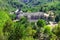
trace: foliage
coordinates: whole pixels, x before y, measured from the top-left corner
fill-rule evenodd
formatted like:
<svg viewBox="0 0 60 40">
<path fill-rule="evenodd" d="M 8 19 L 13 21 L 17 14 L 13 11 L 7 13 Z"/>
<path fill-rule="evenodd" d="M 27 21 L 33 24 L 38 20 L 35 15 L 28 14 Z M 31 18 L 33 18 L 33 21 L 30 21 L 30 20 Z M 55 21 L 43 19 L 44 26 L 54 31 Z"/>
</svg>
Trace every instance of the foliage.
<svg viewBox="0 0 60 40">
<path fill-rule="evenodd" d="M 45 26 L 44 29 L 44 33 L 51 33 L 52 29 L 51 31 L 52 28 L 49 26 Z"/>
<path fill-rule="evenodd" d="M 51 0 L 3 0 L 5 1 L 0 0 L 0 4 L 1 4 L 0 8 L 1 8 L 7 11 L 14 11 L 18 8 L 22 10 L 24 12 L 37 12 L 41 11 L 46 12 L 50 10 L 54 10 L 55 12 L 60 9 L 60 7 L 59 3 L 60 5 L 59 0 L 53 0 L 55 1 Z M 4 2 L 5 2 L 5 3 L 4 4 Z"/>
<path fill-rule="evenodd" d="M 47 24 L 46 23 L 44 20 L 40 19 L 39 19 L 37 23 L 37 24 L 39 27 L 43 27 Z"/>
<path fill-rule="evenodd" d="M 59 21 L 60 21 L 60 0 L 4 0 L 4 1 L 3 0 L 0 0 L 0 40 L 56 40 L 57 39 L 57 40 L 60 39 L 60 22 Z M 48 25 L 46 25 L 46 21 L 45 20 L 39 19 L 35 25 L 35 22 L 29 22 L 26 17 L 21 17 L 19 21 L 13 22 L 12 20 L 15 20 L 16 16 L 15 14 L 10 15 L 9 12 L 14 11 L 18 8 L 21 9 L 23 12 L 47 12 L 52 10 L 55 13 L 55 20 L 56 22 L 59 22 L 57 26 L 54 27 L 53 26 L 48 26 Z M 11 20 L 11 19 L 13 19 Z M 37 24 L 37 25 L 36 25 Z"/>
<path fill-rule="evenodd" d="M 57 26 L 53 29 L 53 33 L 57 36 L 60 37 L 60 21 Z"/>
<path fill-rule="evenodd" d="M 3 11 L 1 9 L 0 14 L 0 37 L 3 37 L 1 39 L 3 40 L 3 38 L 5 34 L 8 35 L 8 34 L 11 30 L 12 25 L 12 21 L 11 20 L 7 14 L 9 12 Z"/>
<path fill-rule="evenodd" d="M 55 21 L 58 22 L 60 21 L 60 14 L 59 14 L 55 17 Z"/>
<path fill-rule="evenodd" d="M 16 18 L 16 15 L 14 14 L 9 14 L 9 17 L 13 20 L 17 19 Z"/>
</svg>

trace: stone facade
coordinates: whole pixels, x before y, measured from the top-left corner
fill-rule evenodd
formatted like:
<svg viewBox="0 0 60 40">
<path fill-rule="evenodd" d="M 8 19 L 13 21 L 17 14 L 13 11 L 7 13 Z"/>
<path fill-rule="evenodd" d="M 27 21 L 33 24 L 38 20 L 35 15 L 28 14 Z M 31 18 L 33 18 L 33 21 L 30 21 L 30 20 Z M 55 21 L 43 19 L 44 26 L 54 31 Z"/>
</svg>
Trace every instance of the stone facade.
<svg viewBox="0 0 60 40">
<path fill-rule="evenodd" d="M 19 18 L 24 17 L 22 16 L 27 17 L 27 19 L 31 22 L 35 22 L 39 19 L 49 20 L 48 19 L 48 17 L 49 15 L 43 12 L 39 12 L 31 13 L 21 13 L 21 11 L 19 15 L 16 16 Z"/>
</svg>

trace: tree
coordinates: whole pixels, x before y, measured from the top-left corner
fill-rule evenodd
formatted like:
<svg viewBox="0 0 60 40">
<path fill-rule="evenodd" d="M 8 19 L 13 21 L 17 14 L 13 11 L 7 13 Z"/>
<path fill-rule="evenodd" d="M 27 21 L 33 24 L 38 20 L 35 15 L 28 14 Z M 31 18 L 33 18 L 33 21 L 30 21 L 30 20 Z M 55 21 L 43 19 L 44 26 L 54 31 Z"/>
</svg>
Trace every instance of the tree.
<svg viewBox="0 0 60 40">
<path fill-rule="evenodd" d="M 8 37 L 10 32 L 11 32 L 12 27 L 12 23 L 13 24 L 11 19 L 9 18 L 8 13 L 7 11 L 0 10 L 0 39 L 2 40 L 4 40 L 2 39 L 7 40 Z M 1 39 L 1 37 L 2 37 L 2 38 Z"/>
<path fill-rule="evenodd" d="M 38 29 L 37 27 L 36 31 L 37 31 L 33 37 L 35 38 L 39 38 L 37 39 L 42 40 L 43 39 L 44 27 L 46 24 L 45 20 L 41 19 L 40 18 L 37 22 Z M 41 37 L 42 37 L 42 38 L 41 39 Z"/>
<path fill-rule="evenodd" d="M 45 20 L 39 19 L 37 23 L 37 26 L 40 27 L 44 27 L 46 24 Z"/>
<path fill-rule="evenodd" d="M 22 34 L 23 30 L 22 31 L 20 27 L 22 27 L 18 24 L 20 23 L 15 23 L 14 25 L 14 29 L 11 33 L 10 31 L 10 34 L 8 38 L 8 40 L 17 40 L 21 39 L 23 35 L 22 36 L 23 32 Z"/>
<path fill-rule="evenodd" d="M 60 21 L 60 16 L 59 15 L 55 17 L 55 21 L 58 22 Z"/>
<path fill-rule="evenodd" d="M 56 35 L 59 40 L 60 38 L 60 21 L 57 26 L 53 28 L 52 32 Z"/>
<path fill-rule="evenodd" d="M 11 14 L 11 16 L 9 13 L 9 15 L 12 20 L 15 20 L 16 16 L 15 14 Z"/>
<path fill-rule="evenodd" d="M 21 17 L 20 19 L 20 23 L 23 24 L 25 24 L 27 21 L 27 17 Z"/>
<path fill-rule="evenodd" d="M 8 39 L 8 35 L 9 37 L 11 32 L 12 32 L 13 28 L 13 22 L 11 20 L 7 20 L 7 21 L 4 26 L 3 29 L 3 33 L 6 40 Z"/>
</svg>

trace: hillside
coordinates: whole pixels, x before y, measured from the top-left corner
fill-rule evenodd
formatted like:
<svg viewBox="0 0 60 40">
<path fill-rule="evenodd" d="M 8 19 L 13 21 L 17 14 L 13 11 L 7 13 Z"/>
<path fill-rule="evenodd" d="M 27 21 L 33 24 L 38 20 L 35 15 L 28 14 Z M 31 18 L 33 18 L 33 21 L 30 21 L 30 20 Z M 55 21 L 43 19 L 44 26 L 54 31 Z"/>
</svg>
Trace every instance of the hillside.
<svg viewBox="0 0 60 40">
<path fill-rule="evenodd" d="M 1 8 L 6 10 L 9 11 L 13 11 L 17 9 L 18 8 L 25 12 L 36 12 L 40 10 L 42 5 L 43 6 L 46 4 L 53 2 L 53 3 L 59 0 L 3 0 L 5 1 L 1 0 L 0 1 L 0 10 Z M 34 11 L 31 10 L 34 9 Z"/>
<path fill-rule="evenodd" d="M 60 0 L 0 0 L 0 40 L 60 40 Z"/>
</svg>

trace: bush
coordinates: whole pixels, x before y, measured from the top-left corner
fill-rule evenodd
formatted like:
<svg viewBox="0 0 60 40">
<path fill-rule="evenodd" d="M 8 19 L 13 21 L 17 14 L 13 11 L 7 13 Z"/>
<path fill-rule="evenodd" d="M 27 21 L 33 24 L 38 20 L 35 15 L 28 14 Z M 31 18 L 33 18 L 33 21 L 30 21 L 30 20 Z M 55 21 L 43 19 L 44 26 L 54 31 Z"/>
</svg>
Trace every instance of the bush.
<svg viewBox="0 0 60 40">
<path fill-rule="evenodd" d="M 37 24 L 39 27 L 43 27 L 47 24 L 46 23 L 44 20 L 40 19 L 39 19 L 37 23 Z"/>
</svg>

